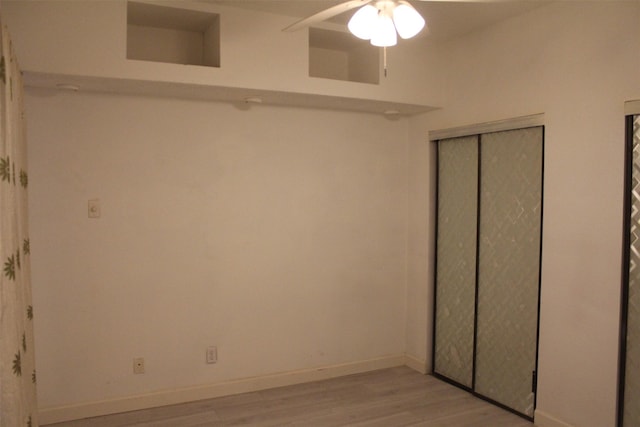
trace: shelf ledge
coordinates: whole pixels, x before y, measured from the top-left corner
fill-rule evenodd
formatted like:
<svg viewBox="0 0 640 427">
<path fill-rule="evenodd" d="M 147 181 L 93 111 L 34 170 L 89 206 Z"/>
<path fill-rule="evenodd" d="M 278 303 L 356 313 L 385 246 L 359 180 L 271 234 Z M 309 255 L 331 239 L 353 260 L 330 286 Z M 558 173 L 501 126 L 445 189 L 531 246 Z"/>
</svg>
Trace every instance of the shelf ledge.
<svg viewBox="0 0 640 427">
<path fill-rule="evenodd" d="M 262 100 L 261 105 L 284 106 L 370 113 L 380 114 L 389 117 L 409 116 L 426 113 L 439 108 L 432 106 L 366 99 L 283 91 L 277 91 L 254 88 L 247 88 L 140 80 L 79 76 L 24 71 L 24 84 L 28 87 L 60 90 L 61 85 L 69 87 L 76 87 L 80 91 L 166 97 L 210 101 L 227 102 L 239 105 L 249 104 L 245 101 L 249 98 L 258 98 Z M 395 114 L 388 114 L 391 110 Z"/>
</svg>

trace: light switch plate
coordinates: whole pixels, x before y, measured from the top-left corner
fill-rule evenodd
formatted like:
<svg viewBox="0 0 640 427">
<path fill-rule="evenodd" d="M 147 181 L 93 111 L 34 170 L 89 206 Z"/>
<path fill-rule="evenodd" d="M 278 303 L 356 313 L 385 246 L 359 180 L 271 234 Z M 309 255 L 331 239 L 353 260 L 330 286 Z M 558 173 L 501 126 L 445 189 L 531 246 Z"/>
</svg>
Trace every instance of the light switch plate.
<svg viewBox="0 0 640 427">
<path fill-rule="evenodd" d="M 206 363 L 209 364 L 215 364 L 217 361 L 217 347 L 213 346 L 206 348 Z"/>
</svg>

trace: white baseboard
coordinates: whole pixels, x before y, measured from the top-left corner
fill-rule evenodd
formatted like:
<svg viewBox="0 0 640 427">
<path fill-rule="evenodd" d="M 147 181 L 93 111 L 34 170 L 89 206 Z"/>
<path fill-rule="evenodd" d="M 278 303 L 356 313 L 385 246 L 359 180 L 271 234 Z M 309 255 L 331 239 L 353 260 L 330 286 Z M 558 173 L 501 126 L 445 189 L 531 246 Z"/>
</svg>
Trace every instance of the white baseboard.
<svg viewBox="0 0 640 427">
<path fill-rule="evenodd" d="M 114 399 L 63 406 L 43 408 L 39 411 L 39 424 L 48 424 L 124 412 L 176 404 L 241 393 L 257 391 L 272 388 L 338 377 L 353 374 L 405 365 L 405 364 L 417 370 L 413 365 L 420 366 L 420 360 L 403 355 L 393 355 L 379 358 L 336 365 L 279 373 L 212 384 L 157 392 Z"/>
<path fill-rule="evenodd" d="M 427 374 L 429 372 L 427 368 L 427 361 L 419 359 L 414 356 L 405 353 L 405 359 L 404 364 L 414 370 L 419 372 L 423 374 Z"/>
<path fill-rule="evenodd" d="M 558 419 L 542 411 L 536 409 L 534 417 L 534 425 L 540 427 L 574 427 L 573 425 L 569 424 Z"/>
</svg>

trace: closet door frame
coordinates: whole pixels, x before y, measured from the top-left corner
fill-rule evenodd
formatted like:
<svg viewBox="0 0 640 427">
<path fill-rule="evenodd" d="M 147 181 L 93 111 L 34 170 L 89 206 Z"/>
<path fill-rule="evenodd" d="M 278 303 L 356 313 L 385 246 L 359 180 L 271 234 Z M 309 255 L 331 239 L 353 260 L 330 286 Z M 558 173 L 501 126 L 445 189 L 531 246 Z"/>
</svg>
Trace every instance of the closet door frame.
<svg viewBox="0 0 640 427">
<path fill-rule="evenodd" d="M 540 326 L 542 250 L 544 203 L 544 177 L 545 129 L 542 115 L 535 115 L 507 121 L 489 123 L 468 128 L 460 128 L 435 132 L 430 135 L 430 140 L 436 144 L 436 163 L 435 196 L 436 200 L 435 217 L 434 282 L 432 337 L 432 375 L 437 378 L 464 390 L 479 398 L 517 415 L 532 422 L 535 418 L 525 414 L 481 394 L 476 391 L 476 374 L 478 319 L 478 298 L 479 290 L 478 286 L 480 237 L 480 217 L 481 213 L 480 198 L 482 165 L 482 135 L 486 133 L 540 127 L 542 132 L 541 151 L 541 165 L 540 224 L 537 295 L 537 310 L 535 356 L 535 369 L 532 373 L 533 411 L 537 405 L 537 390 Z M 437 282 L 438 262 L 438 250 L 440 182 L 440 140 L 464 136 L 473 136 L 477 138 L 478 149 L 477 192 L 478 190 L 476 213 L 476 259 L 474 319 L 472 369 L 471 388 L 436 372 L 436 342 L 438 290 Z M 476 129 L 476 132 L 468 132 L 468 129 Z M 522 122 L 523 126 L 518 126 L 518 122 Z"/>
<path fill-rule="evenodd" d="M 625 140 L 624 191 L 623 246 L 622 276 L 619 341 L 618 376 L 617 417 L 616 426 L 623 427 L 624 417 L 625 382 L 626 366 L 627 340 L 629 294 L 631 243 L 631 220 L 632 198 L 631 193 L 633 186 L 633 148 L 634 126 L 634 117 L 638 115 L 630 114 L 625 116 Z"/>
</svg>

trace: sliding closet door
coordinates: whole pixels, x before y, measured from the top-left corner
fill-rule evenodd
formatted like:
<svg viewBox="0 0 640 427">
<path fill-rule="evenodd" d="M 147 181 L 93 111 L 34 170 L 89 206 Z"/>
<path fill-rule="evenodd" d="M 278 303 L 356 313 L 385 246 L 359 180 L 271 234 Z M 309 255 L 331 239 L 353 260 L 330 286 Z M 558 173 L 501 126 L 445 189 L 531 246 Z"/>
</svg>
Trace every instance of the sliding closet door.
<svg viewBox="0 0 640 427">
<path fill-rule="evenodd" d="M 640 115 L 628 117 L 627 128 L 627 158 L 632 164 L 628 169 L 631 175 L 627 180 L 628 203 L 631 207 L 627 209 L 628 220 L 627 239 L 629 245 L 627 249 L 628 269 L 628 280 L 622 285 L 626 287 L 624 294 L 624 299 L 626 319 L 623 319 L 623 326 L 626 326 L 626 334 L 623 338 L 623 359 L 621 384 L 623 397 L 621 418 L 623 427 L 640 426 Z"/>
<path fill-rule="evenodd" d="M 481 139 L 480 210 L 476 364 L 475 392 L 528 416 L 533 416 L 534 402 L 533 384 L 536 367 L 540 265 L 542 185 L 542 127 L 483 134 Z"/>
<path fill-rule="evenodd" d="M 543 144 L 543 126 L 492 132 L 473 136 L 438 140 L 437 228 L 434 323 L 434 374 L 528 418 L 533 417 L 535 404 L 541 246 Z"/>
<path fill-rule="evenodd" d="M 438 184 L 436 298 L 435 316 L 434 371 L 443 376 L 471 389 L 473 380 L 474 315 L 475 309 L 477 222 L 478 164 L 478 137 L 472 137 L 443 140 L 438 143 Z"/>
</svg>

